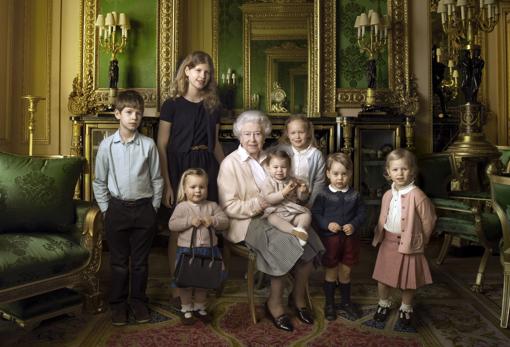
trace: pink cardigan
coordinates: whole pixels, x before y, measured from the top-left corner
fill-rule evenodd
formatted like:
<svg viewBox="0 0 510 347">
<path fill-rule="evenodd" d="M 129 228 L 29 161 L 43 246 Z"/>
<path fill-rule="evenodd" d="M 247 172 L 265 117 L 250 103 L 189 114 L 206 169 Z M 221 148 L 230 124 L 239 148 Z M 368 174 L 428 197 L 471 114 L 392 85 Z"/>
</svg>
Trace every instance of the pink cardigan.
<svg viewBox="0 0 510 347">
<path fill-rule="evenodd" d="M 433 231 L 437 217 L 435 213 L 435 207 L 422 190 L 417 187 L 401 197 L 401 237 L 398 249 L 399 253 L 408 254 L 423 253 L 425 246 L 428 242 Z M 392 197 L 392 191 L 388 190 L 384 195 L 382 199 L 381 210 L 378 223 L 374 231 L 374 236 L 372 244 L 375 248 L 384 238 L 384 225 L 387 218 Z"/>
<path fill-rule="evenodd" d="M 220 205 L 230 219 L 230 226 L 226 234 L 226 238 L 232 242 L 237 243 L 244 240 L 252 217 L 259 215 L 263 212 L 259 202 L 259 198 L 261 194 L 260 190 L 256 184 L 248 161 L 242 161 L 237 150 L 227 156 L 221 163 L 217 180 Z"/>
<path fill-rule="evenodd" d="M 179 232 L 177 243 L 178 247 L 189 247 L 191 240 L 193 227 L 191 223 L 193 217 L 199 217 L 212 216 L 212 226 L 217 230 L 223 230 L 227 228 L 229 223 L 228 218 L 216 202 L 206 201 L 199 204 L 195 204 L 188 201 L 183 201 L 176 206 L 169 221 L 169 229 L 173 232 Z M 201 224 L 197 231 L 194 247 L 209 247 L 210 243 L 209 230 Z M 217 237 L 213 232 L 213 246 L 217 245 Z"/>
</svg>

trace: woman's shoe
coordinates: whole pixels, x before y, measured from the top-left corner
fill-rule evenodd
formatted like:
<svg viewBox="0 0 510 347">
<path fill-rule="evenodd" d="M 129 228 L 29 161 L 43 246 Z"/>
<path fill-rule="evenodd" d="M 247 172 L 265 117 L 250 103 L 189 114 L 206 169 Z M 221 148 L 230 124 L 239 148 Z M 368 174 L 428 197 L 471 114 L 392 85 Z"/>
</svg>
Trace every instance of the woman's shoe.
<svg viewBox="0 0 510 347">
<path fill-rule="evenodd" d="M 298 308 L 295 304 L 292 299 L 292 293 L 290 294 L 288 298 L 288 306 L 296 312 L 297 316 L 302 322 L 306 324 L 312 325 L 314 324 L 314 320 L 312 312 L 306 307 L 300 308 Z"/>
<path fill-rule="evenodd" d="M 275 318 L 271 313 L 268 306 L 267 301 L 265 304 L 266 315 L 267 313 L 268 317 L 272 319 L 274 325 L 279 329 L 284 330 L 290 332 L 292 332 L 294 329 L 290 319 L 287 314 L 283 314 L 278 317 Z"/>
<path fill-rule="evenodd" d="M 332 321 L 336 320 L 337 316 L 335 305 L 329 304 L 327 305 L 325 305 L 325 307 L 324 311 L 325 317 L 328 321 Z"/>
</svg>

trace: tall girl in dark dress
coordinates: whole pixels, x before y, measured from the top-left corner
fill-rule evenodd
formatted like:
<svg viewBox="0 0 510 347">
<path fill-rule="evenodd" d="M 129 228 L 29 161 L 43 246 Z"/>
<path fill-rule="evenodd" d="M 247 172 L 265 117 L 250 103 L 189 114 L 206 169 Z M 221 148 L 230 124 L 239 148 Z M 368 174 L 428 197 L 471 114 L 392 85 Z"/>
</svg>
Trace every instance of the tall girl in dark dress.
<svg viewBox="0 0 510 347">
<path fill-rule="evenodd" d="M 220 103 L 217 91 L 217 85 L 214 75 L 214 68 L 211 57 L 206 53 L 201 51 L 197 51 L 188 55 L 182 62 L 170 87 L 170 97 L 163 104 L 161 108 L 157 144 L 164 183 L 164 190 L 162 202 L 166 207 L 172 207 L 180 178 L 183 172 L 190 168 L 201 168 L 205 170 L 210 178 L 208 185 L 208 199 L 212 201 L 218 201 L 216 178 L 218 173 L 219 164 L 225 156 L 218 139 L 220 116 L 219 110 Z"/>
</svg>

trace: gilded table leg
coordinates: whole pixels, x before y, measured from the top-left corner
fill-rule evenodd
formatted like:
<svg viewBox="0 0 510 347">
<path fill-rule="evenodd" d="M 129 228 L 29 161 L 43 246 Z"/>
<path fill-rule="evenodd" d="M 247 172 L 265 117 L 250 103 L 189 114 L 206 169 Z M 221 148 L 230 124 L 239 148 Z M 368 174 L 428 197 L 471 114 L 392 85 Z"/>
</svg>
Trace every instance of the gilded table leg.
<svg viewBox="0 0 510 347">
<path fill-rule="evenodd" d="M 444 240 L 440 251 L 438 256 L 436 260 L 436 264 L 440 266 L 443 262 L 446 256 L 452 240 L 452 235 L 448 233 L 445 233 L 444 238 Z"/>
<path fill-rule="evenodd" d="M 475 283 L 471 288 L 471 290 L 477 293 L 479 293 L 483 292 L 483 283 L 484 275 L 488 259 L 491 252 L 491 248 L 484 248 L 484 253 L 481 260 L 478 270 Z"/>
<path fill-rule="evenodd" d="M 255 255 L 251 252 L 248 259 L 247 280 L 247 287 L 248 301 L 251 317 L 254 324 L 258 323 L 257 322 L 256 314 L 255 310 L 254 293 L 254 284 L 255 262 Z"/>
<path fill-rule="evenodd" d="M 500 326 L 503 328 L 508 328 L 508 323 L 510 311 L 510 263 L 505 262 L 504 267 L 504 282 L 502 296 L 501 322 Z"/>
</svg>

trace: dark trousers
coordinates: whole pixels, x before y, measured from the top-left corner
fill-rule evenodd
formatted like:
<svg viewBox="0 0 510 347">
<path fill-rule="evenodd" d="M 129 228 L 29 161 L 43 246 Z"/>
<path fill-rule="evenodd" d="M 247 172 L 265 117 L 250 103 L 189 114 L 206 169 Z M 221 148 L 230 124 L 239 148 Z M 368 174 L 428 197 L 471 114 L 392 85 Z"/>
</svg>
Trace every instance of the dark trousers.
<svg viewBox="0 0 510 347">
<path fill-rule="evenodd" d="M 130 202 L 125 202 L 115 199 L 111 199 L 105 217 L 105 232 L 110 254 L 111 274 L 110 305 L 114 306 L 127 303 L 130 289 L 131 295 L 131 301 L 147 302 L 146 290 L 148 277 L 148 258 L 153 240 L 156 232 L 155 224 L 156 220 L 156 213 L 152 205 L 152 199 L 148 198 Z M 130 273 L 132 278 L 129 289 L 129 281 Z"/>
</svg>

